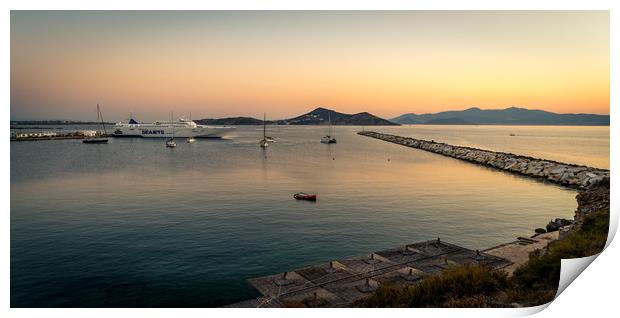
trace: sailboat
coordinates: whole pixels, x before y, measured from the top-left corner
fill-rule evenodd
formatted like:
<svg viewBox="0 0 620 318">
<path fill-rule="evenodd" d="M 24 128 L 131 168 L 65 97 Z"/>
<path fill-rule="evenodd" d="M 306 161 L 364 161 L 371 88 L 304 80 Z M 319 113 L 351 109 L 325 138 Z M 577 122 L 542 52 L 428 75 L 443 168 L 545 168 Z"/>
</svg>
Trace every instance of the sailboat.
<svg viewBox="0 0 620 318">
<path fill-rule="evenodd" d="M 108 139 L 104 137 L 107 135 L 107 131 L 106 131 L 99 105 L 98 103 L 97 106 L 97 119 L 101 124 L 104 133 L 103 137 L 99 135 L 98 131 L 95 136 L 83 139 L 82 142 L 88 144 L 107 144 L 108 140 Z"/>
<path fill-rule="evenodd" d="M 172 118 L 173 118 L 173 114 L 171 111 L 171 119 L 170 121 L 173 127 L 172 133 L 172 137 L 167 140 L 166 143 L 166 147 L 173 148 L 177 146 L 176 142 L 174 140 L 175 125 Z"/>
<path fill-rule="evenodd" d="M 328 134 L 321 139 L 321 143 L 329 144 L 333 144 L 337 143 L 336 139 L 335 138 L 331 136 L 332 132 L 331 113 L 331 111 L 329 111 L 328 114 L 329 130 Z"/>
<path fill-rule="evenodd" d="M 197 140 L 193 137 L 192 131 L 190 129 L 188 140 L 187 138 L 187 143 L 193 143 Z M 191 111 L 190 113 L 190 117 L 189 119 L 191 123 Z"/>
<path fill-rule="evenodd" d="M 260 147 L 265 148 L 269 146 L 269 142 L 266 135 L 266 114 L 264 114 L 263 127 L 263 139 L 259 141 L 259 143 Z"/>
</svg>

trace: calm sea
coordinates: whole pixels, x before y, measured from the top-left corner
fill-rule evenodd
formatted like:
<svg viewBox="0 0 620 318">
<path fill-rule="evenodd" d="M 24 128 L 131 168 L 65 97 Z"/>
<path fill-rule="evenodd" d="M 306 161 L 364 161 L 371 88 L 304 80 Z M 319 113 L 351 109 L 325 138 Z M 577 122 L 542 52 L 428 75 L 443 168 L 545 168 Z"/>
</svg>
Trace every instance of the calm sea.
<svg viewBox="0 0 620 318">
<path fill-rule="evenodd" d="M 472 248 L 483 249 L 529 234 L 555 217 L 573 217 L 576 191 L 354 134 L 363 127 L 335 127 L 338 145 L 319 144 L 325 127 L 269 126 L 267 133 L 278 140 L 266 151 L 257 146 L 263 127 L 242 127 L 224 140 L 199 140 L 191 145 L 180 140 L 177 149 L 167 149 L 162 139 L 111 139 L 108 145 L 85 145 L 78 140 L 11 143 L 11 306 L 16 307 L 145 307 L 219 306 L 259 295 L 247 284 L 246 279 L 437 237 Z M 405 126 L 401 127 L 371 127 L 377 131 L 609 168 L 609 127 L 437 126 Z M 298 191 L 318 193 L 317 203 L 295 201 L 291 196 Z"/>
</svg>

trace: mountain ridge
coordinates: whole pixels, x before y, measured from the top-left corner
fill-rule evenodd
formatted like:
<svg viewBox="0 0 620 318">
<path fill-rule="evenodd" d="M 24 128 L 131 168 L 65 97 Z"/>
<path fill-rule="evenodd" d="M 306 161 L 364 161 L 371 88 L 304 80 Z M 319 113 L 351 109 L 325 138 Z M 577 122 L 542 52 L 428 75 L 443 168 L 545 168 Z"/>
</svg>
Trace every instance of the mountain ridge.
<svg viewBox="0 0 620 318">
<path fill-rule="evenodd" d="M 326 125 L 330 123 L 333 125 L 364 125 L 368 126 L 379 125 L 401 125 L 373 115 L 368 112 L 363 112 L 352 114 L 341 113 L 324 107 L 318 107 L 307 113 L 287 119 L 274 120 L 265 122 L 268 124 L 285 125 Z M 194 120 L 198 124 L 223 125 L 263 125 L 263 120 L 251 117 L 230 117 L 215 119 L 209 118 Z"/>
<path fill-rule="evenodd" d="M 503 109 L 482 109 L 478 107 L 471 107 L 464 110 L 456 110 L 433 113 L 420 114 L 408 113 L 390 119 L 390 121 L 401 124 L 439 124 L 448 125 L 452 124 L 465 125 L 491 125 L 495 124 L 508 125 L 587 125 L 609 126 L 610 121 L 609 115 L 588 114 L 580 113 L 570 113 L 562 114 L 536 109 L 529 109 L 513 106 Z"/>
</svg>

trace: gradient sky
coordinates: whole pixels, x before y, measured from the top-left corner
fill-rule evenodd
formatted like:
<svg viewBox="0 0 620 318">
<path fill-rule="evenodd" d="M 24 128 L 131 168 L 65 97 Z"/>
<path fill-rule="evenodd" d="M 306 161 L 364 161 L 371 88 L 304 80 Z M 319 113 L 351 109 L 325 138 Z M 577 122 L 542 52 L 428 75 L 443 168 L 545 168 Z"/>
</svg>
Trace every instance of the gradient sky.
<svg viewBox="0 0 620 318">
<path fill-rule="evenodd" d="M 421 113 L 460 109 L 476 106 L 483 108 L 502 108 L 514 106 L 558 112 L 609 114 L 609 12 L 507 11 L 503 12 L 483 11 L 253 11 L 132 12 L 114 11 L 11 11 L 11 119 L 96 119 L 95 104 L 100 103 L 106 120 L 115 121 L 126 119 L 130 111 L 140 120 L 167 119 L 171 110 L 180 115 L 192 112 L 194 118 L 244 116 L 284 118 L 299 115 L 320 105 L 348 113 L 366 111 L 388 118 L 410 112 Z"/>
</svg>

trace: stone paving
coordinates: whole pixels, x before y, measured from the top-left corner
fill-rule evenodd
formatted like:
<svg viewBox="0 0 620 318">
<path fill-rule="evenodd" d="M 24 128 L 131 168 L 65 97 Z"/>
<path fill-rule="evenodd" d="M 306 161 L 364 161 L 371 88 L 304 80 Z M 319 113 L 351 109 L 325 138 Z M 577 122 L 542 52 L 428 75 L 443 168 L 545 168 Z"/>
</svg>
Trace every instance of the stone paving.
<svg viewBox="0 0 620 318">
<path fill-rule="evenodd" d="M 531 253 L 537 250 L 545 249 L 550 243 L 558 239 L 560 231 L 555 231 L 538 235 L 532 238 L 519 238 L 515 241 L 485 250 L 484 252 L 487 254 L 503 258 L 509 260 L 512 264 L 502 269 L 510 274 L 511 274 L 520 266 L 527 262 Z"/>
<path fill-rule="evenodd" d="M 234 304 L 226 307 L 269 307 L 292 306 L 319 307 L 345 307 L 357 300 L 369 296 L 380 284 L 400 285 L 405 286 L 419 283 L 427 276 L 439 273 L 450 266 L 484 265 L 494 269 L 504 268 L 513 264 L 505 258 L 483 252 L 472 250 L 436 239 L 407 245 L 396 248 L 379 251 L 362 256 L 339 260 L 334 260 L 320 264 L 277 274 L 249 279 L 249 283 L 261 293 L 263 297 Z"/>
</svg>

